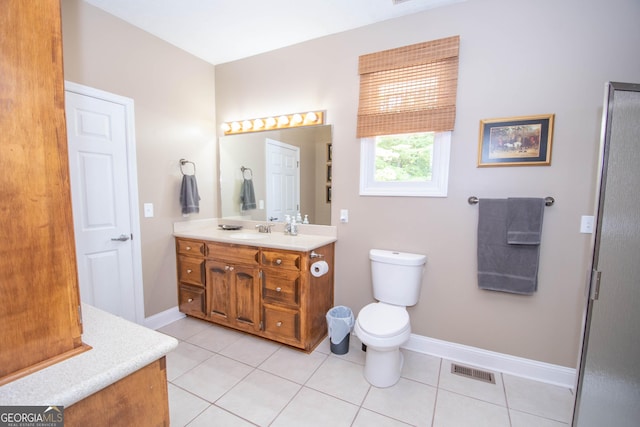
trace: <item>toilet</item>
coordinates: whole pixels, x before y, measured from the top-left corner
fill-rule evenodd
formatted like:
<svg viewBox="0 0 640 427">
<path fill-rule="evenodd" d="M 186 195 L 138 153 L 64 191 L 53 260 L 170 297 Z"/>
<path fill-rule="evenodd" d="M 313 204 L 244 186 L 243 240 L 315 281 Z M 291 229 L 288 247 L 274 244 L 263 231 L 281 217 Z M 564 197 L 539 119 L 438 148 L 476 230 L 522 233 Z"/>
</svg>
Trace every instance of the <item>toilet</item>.
<svg viewBox="0 0 640 427">
<path fill-rule="evenodd" d="M 419 300 L 423 272 L 427 257 L 423 255 L 376 249 L 371 249 L 369 255 L 371 267 L 373 291 L 374 297 L 378 302 L 369 304 L 360 310 L 354 325 L 354 331 L 356 335 L 366 347 L 366 357 L 364 375 L 367 381 L 374 386 L 382 388 L 392 386 L 399 380 L 403 362 L 403 357 L 399 347 L 409 339 L 411 333 L 410 320 L 406 307 L 415 305 Z"/>
</svg>

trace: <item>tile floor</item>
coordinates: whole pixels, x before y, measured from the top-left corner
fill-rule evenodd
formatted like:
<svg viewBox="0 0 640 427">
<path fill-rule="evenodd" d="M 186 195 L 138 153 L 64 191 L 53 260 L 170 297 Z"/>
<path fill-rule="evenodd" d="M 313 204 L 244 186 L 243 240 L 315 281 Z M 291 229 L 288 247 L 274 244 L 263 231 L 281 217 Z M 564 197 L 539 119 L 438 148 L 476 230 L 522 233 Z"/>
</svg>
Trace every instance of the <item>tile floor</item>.
<svg viewBox="0 0 640 427">
<path fill-rule="evenodd" d="M 554 427 L 570 425 L 574 397 L 570 389 L 541 383 L 497 372 L 495 385 L 451 374 L 450 360 L 404 350 L 405 361 L 400 382 L 389 388 L 381 389 L 370 386 L 363 376 L 364 353 L 356 336 L 351 334 L 349 352 L 342 356 L 331 354 L 327 338 L 310 355 L 275 343 L 192 318 L 184 318 L 158 330 L 179 339 L 179 346 L 167 356 L 171 426 L 330 426 L 379 427 L 404 426 L 465 427 L 469 426 L 512 427 Z"/>
</svg>

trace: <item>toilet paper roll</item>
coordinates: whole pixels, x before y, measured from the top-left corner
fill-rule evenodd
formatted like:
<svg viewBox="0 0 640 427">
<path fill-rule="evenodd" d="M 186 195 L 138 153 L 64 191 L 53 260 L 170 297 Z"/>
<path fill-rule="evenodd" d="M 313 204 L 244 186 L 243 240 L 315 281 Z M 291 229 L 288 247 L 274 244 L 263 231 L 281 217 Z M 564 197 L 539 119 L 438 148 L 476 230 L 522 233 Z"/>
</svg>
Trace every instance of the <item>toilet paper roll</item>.
<svg viewBox="0 0 640 427">
<path fill-rule="evenodd" d="M 311 265 L 310 270 L 311 274 L 316 277 L 320 277 L 324 275 L 329 271 L 329 267 L 326 261 L 316 261 Z"/>
</svg>

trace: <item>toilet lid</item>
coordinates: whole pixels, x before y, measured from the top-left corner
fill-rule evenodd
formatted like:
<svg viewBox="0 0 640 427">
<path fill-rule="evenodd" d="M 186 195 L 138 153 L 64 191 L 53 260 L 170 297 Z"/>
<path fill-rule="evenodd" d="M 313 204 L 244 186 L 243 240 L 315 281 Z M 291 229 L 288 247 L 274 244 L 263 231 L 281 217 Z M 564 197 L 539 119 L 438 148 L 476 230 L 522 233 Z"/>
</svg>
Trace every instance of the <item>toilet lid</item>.
<svg viewBox="0 0 640 427">
<path fill-rule="evenodd" d="M 366 306 L 358 313 L 358 322 L 361 328 L 368 333 L 380 337 L 386 337 L 395 335 L 401 332 L 409 326 L 409 315 L 404 307 L 396 306 L 380 303 L 374 303 Z"/>
</svg>

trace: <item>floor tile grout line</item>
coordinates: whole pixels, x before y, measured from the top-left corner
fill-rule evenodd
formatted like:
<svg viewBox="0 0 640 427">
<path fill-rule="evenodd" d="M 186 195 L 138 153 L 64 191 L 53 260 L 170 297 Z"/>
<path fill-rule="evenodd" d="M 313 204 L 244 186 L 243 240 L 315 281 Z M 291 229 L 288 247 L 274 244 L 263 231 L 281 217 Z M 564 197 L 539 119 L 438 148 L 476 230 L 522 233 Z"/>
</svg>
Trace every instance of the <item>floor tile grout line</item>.
<svg viewBox="0 0 640 427">
<path fill-rule="evenodd" d="M 179 328 L 172 329 L 178 335 L 182 335 L 182 338 L 175 337 L 179 342 L 188 344 L 208 353 L 208 357 L 200 361 L 179 375 L 172 381 L 168 381 L 172 385 L 194 397 L 207 403 L 207 408 L 214 406 L 244 420 L 244 418 L 202 398 L 189 390 L 179 386 L 173 382 L 209 360 L 217 354 L 234 362 L 240 363 L 250 368 L 249 372 L 226 390 L 224 394 L 216 399 L 216 402 L 237 386 L 256 370 L 291 382 L 299 387 L 294 395 L 279 412 L 270 423 L 274 422 L 302 391 L 304 387 L 357 407 L 351 426 L 364 409 L 390 419 L 396 419 L 364 407 L 365 402 L 372 389 L 370 385 L 359 404 L 355 404 L 344 399 L 308 386 L 309 382 L 318 371 L 331 357 L 360 366 L 364 366 L 360 361 L 347 357 L 341 357 L 330 352 L 323 352 L 317 348 L 313 350 L 324 357 L 322 361 L 307 375 L 302 384 L 298 382 L 269 371 L 264 368 L 264 364 L 286 346 L 278 346 L 255 366 L 231 356 L 219 353 L 230 347 L 233 343 L 228 344 L 216 352 L 189 341 L 193 337 L 207 330 L 205 326 L 188 336 L 180 334 Z M 502 381 L 502 391 L 504 402 L 504 406 L 500 404 L 458 391 L 453 391 L 442 387 L 444 358 L 440 357 L 437 370 L 436 391 L 432 419 L 431 423 L 434 424 L 441 389 L 452 393 L 496 406 L 503 407 L 507 410 L 509 426 L 513 424 L 511 417 L 512 413 L 521 413 L 567 425 L 560 417 L 548 417 L 535 412 L 519 410 L 511 407 L 507 392 L 507 385 L 504 377 L 504 373 L 496 371 L 497 376 L 499 374 Z M 433 385 L 416 378 L 422 378 L 422 375 L 415 378 L 401 376 L 405 380 L 434 388 Z M 202 414 L 202 410 L 189 423 Z M 573 395 L 573 389 L 568 391 Z M 396 420 L 400 423 L 405 421 Z"/>
</svg>

